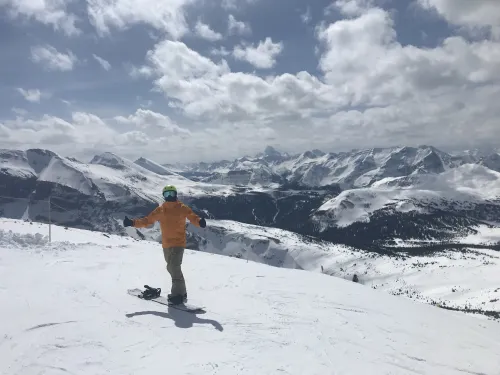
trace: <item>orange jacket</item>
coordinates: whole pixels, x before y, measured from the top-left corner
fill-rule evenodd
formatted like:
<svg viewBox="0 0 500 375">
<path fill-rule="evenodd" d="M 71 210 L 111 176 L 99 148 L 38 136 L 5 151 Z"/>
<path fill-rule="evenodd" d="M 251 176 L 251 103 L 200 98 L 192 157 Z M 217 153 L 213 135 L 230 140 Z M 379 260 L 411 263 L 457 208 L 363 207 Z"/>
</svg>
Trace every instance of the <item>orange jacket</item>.
<svg viewBox="0 0 500 375">
<path fill-rule="evenodd" d="M 177 201 L 175 202 L 165 202 L 153 211 L 147 216 L 142 218 L 133 220 L 133 226 L 139 228 L 146 227 L 153 224 L 158 220 L 160 223 L 162 238 L 162 244 L 163 248 L 174 247 L 186 247 L 186 233 L 185 229 L 186 223 L 186 217 L 194 225 L 199 227 L 200 217 L 193 212 L 190 208 L 181 202 Z"/>
</svg>

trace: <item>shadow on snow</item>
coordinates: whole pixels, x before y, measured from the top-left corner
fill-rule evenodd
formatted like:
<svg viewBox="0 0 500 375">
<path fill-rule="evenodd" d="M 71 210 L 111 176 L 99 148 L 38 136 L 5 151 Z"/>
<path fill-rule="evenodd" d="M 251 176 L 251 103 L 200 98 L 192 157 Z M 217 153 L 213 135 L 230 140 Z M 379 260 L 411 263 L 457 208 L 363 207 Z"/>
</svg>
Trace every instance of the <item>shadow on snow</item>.
<svg viewBox="0 0 500 375">
<path fill-rule="evenodd" d="M 182 311 L 168 307 L 168 313 L 164 312 L 154 311 L 143 311 L 125 314 L 129 318 L 137 316 L 148 315 L 152 315 L 164 318 L 172 319 L 177 327 L 182 328 L 191 328 L 195 324 L 211 324 L 217 330 L 222 332 L 223 328 L 221 324 L 215 320 L 199 318 L 196 314 L 191 313 Z"/>
</svg>

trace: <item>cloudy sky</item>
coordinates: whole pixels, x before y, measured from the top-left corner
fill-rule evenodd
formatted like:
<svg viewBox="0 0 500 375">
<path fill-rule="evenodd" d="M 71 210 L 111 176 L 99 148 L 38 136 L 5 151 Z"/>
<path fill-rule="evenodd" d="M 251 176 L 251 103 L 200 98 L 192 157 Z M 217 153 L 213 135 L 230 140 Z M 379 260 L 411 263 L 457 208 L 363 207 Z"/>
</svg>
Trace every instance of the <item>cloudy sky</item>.
<svg viewBox="0 0 500 375">
<path fill-rule="evenodd" d="M 129 158 L 144 156 L 160 162 L 210 161 L 261 152 L 267 144 L 291 153 L 319 148 L 325 151 L 342 151 L 358 148 L 429 144 L 446 149 L 460 149 L 487 146 L 500 137 L 500 4 L 497 0 L 109 0 L 0 0 L 0 148 L 45 147 L 65 155 L 87 159 L 99 152 L 110 151 Z"/>
</svg>

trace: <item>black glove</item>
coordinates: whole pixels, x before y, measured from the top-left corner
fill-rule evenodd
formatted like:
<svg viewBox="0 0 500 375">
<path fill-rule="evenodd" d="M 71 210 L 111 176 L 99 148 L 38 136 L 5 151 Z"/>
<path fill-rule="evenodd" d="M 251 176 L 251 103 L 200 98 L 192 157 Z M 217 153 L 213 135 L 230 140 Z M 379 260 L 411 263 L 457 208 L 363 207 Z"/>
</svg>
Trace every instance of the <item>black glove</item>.
<svg viewBox="0 0 500 375">
<path fill-rule="evenodd" d="M 123 224 L 125 227 L 132 226 L 133 226 L 133 221 L 126 216 L 125 217 L 124 221 L 123 219 Z"/>
<path fill-rule="evenodd" d="M 199 222 L 199 224 L 201 228 L 205 228 L 206 226 L 206 222 L 204 218 L 201 218 Z"/>
</svg>

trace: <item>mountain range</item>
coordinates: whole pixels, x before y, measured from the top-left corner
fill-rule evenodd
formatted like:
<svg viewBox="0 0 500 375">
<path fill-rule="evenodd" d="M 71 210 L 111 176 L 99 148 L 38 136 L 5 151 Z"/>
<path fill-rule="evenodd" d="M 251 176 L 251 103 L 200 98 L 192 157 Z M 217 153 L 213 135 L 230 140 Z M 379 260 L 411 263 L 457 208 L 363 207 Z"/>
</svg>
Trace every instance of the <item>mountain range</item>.
<svg viewBox="0 0 500 375">
<path fill-rule="evenodd" d="M 52 221 L 86 229 L 122 231 L 120 220 L 125 214 L 132 216 L 145 215 L 161 202 L 160 188 L 168 183 L 178 186 L 181 199 L 208 218 L 279 228 L 303 235 L 372 251 L 384 252 L 398 240 L 420 241 L 423 246 L 432 246 L 437 242 L 453 243 L 454 238 L 475 233 L 477 227 L 483 225 L 494 227 L 500 219 L 500 156 L 498 152 L 486 156 L 471 151 L 453 155 L 429 146 L 362 150 L 333 154 L 315 150 L 296 155 L 281 153 L 270 147 L 253 158 L 245 157 L 230 161 L 170 166 L 142 158 L 132 161 L 108 152 L 96 155 L 88 163 L 61 156 L 49 150 L 0 150 L 0 214 L 6 217 L 48 220 L 47 199 L 51 197 Z"/>
<path fill-rule="evenodd" d="M 470 150 L 455 154 L 449 154 L 431 146 L 379 148 L 337 153 L 325 153 L 319 150 L 314 150 L 295 155 L 281 153 L 269 145 L 264 152 L 253 157 L 244 157 L 231 161 L 225 160 L 212 163 L 199 163 L 171 166 L 167 166 L 190 178 L 201 181 L 243 185 L 256 184 L 265 186 L 292 185 L 310 188 L 338 185 L 342 190 L 367 187 L 387 177 L 401 177 L 425 174 L 438 174 L 465 164 L 476 164 L 484 166 L 500 173 L 500 153 L 493 152 L 485 154 L 477 150 Z"/>
<path fill-rule="evenodd" d="M 209 164 L 165 165 L 143 158 L 133 161 L 108 152 L 97 155 L 85 162 L 42 149 L 18 150 L 0 150 L 0 217 L 58 224 L 62 226 L 94 230 L 142 239 L 159 241 L 159 226 L 139 230 L 122 226 L 123 216 L 136 217 L 146 215 L 161 202 L 161 189 L 166 183 L 178 186 L 181 199 L 211 223 L 203 233 L 188 223 L 188 242 L 191 249 L 246 259 L 274 266 L 321 272 L 351 280 L 355 277 L 366 285 L 434 304 L 446 304 L 451 308 L 497 314 L 500 290 L 493 277 L 479 281 L 459 275 L 459 270 L 496 267 L 500 242 L 500 174 L 495 155 L 479 156 L 473 152 L 451 155 L 431 147 L 366 150 L 333 155 L 316 150 L 293 156 L 269 147 L 260 155 Z M 433 286 L 443 276 L 453 283 L 437 294 Z"/>
</svg>

